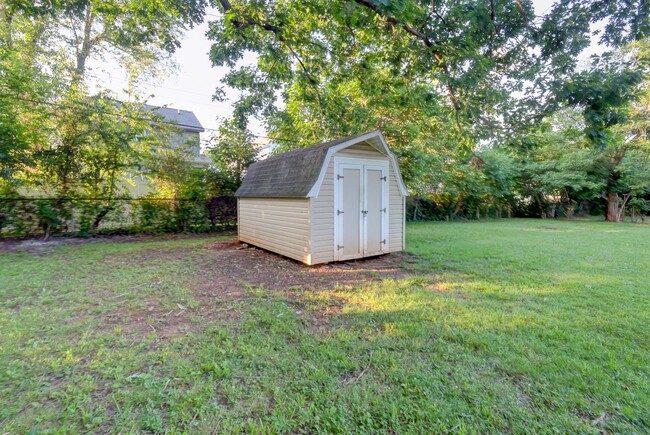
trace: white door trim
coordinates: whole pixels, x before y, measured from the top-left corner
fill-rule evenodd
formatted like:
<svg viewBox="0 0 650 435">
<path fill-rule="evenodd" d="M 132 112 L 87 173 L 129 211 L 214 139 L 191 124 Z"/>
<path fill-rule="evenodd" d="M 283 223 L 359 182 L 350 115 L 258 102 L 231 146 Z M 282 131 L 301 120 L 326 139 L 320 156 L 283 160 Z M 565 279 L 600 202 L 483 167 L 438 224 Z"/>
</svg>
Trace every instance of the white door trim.
<svg viewBox="0 0 650 435">
<path fill-rule="evenodd" d="M 337 176 L 341 174 L 345 168 L 360 169 L 361 172 L 360 177 L 361 185 L 360 192 L 360 210 L 366 210 L 367 202 L 366 188 L 367 180 L 367 170 L 382 170 L 382 177 L 386 177 L 382 189 L 382 202 L 386 210 L 383 215 L 381 221 L 381 238 L 386 242 L 381 244 L 381 253 L 385 253 L 389 252 L 389 215 L 390 217 L 389 184 L 390 177 L 389 168 L 389 162 L 385 161 L 369 161 L 364 159 L 347 157 L 334 157 L 334 205 L 333 209 L 334 225 L 334 261 L 342 261 L 355 258 L 361 258 L 367 255 L 366 230 L 367 230 L 363 214 L 359 215 L 359 244 L 361 252 L 357 255 L 352 255 L 344 256 L 339 248 L 341 244 L 343 217 L 338 211 L 342 209 L 342 205 L 343 195 L 342 196 L 343 182 Z"/>
<path fill-rule="evenodd" d="M 386 179 L 383 182 L 381 190 L 381 202 L 385 209 L 385 210 L 381 216 L 381 226 L 380 230 L 381 238 L 380 250 L 378 254 L 388 253 L 389 239 L 388 225 L 389 219 L 389 179 L 388 162 L 373 162 L 371 163 L 364 164 L 363 171 L 363 209 L 368 210 L 367 202 L 368 196 L 366 192 L 368 170 L 380 170 L 382 175 Z M 363 234 L 363 256 L 373 255 L 377 255 L 377 253 L 370 253 L 367 246 L 367 229 L 364 219 Z"/>
<path fill-rule="evenodd" d="M 343 202 L 343 180 L 339 180 L 337 176 L 341 175 L 345 169 L 359 169 L 359 202 L 360 200 L 359 209 L 363 210 L 363 205 L 362 201 L 364 196 L 363 187 L 364 168 L 362 163 L 353 161 L 337 162 L 335 160 L 334 181 L 335 190 L 334 203 L 334 257 L 336 261 L 342 261 L 357 258 L 363 255 L 363 245 L 364 241 L 363 236 L 363 217 L 361 212 L 358 217 L 359 227 L 359 238 L 358 243 L 360 254 L 344 255 L 341 245 L 343 244 L 341 228 L 342 228 L 345 215 L 338 212 L 343 210 L 342 200 Z"/>
</svg>

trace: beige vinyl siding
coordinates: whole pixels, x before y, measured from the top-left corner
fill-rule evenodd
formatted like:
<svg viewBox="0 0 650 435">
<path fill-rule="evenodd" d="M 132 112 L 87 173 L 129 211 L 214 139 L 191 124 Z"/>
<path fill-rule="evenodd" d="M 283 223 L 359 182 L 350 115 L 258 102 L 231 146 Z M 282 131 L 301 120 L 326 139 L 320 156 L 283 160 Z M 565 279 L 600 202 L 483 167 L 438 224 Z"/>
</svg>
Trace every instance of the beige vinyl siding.
<svg viewBox="0 0 650 435">
<path fill-rule="evenodd" d="M 388 158 L 373 147 L 365 143 L 359 143 L 344 149 L 334 154 L 339 157 L 358 158 L 373 160 L 377 160 L 388 161 Z"/>
<path fill-rule="evenodd" d="M 310 201 L 305 199 L 255 198 L 240 198 L 238 202 L 239 216 L 239 240 L 308 264 L 313 264 L 310 252 Z"/>
<path fill-rule="evenodd" d="M 313 264 L 325 263 L 334 261 L 334 159 L 330 159 L 330 161 L 317 197 L 311 199 L 311 216 L 312 252 L 312 260 Z"/>
<path fill-rule="evenodd" d="M 404 250 L 404 199 L 401 195 L 395 172 L 391 164 L 389 167 L 389 252 L 398 252 Z"/>
</svg>

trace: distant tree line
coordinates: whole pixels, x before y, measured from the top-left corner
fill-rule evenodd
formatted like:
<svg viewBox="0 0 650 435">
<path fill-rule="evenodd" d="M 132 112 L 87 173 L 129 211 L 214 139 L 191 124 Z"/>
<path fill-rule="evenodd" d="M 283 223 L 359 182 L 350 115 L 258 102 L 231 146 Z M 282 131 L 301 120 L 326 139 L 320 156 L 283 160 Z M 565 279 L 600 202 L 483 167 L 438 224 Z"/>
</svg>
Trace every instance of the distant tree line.
<svg viewBox="0 0 650 435">
<path fill-rule="evenodd" d="M 571 216 L 577 212 L 601 213 L 609 222 L 648 212 L 649 45 L 650 7 L 645 0 L 620 1 L 610 0 L 556 1 L 539 17 L 530 1 L 499 2 L 476 0 L 437 1 L 317 0 L 306 5 L 301 2 L 218 0 L 223 16 L 212 22 L 209 36 L 214 42 L 210 55 L 214 65 L 231 67 L 223 85 L 242 91 L 233 116 L 243 126 L 251 115 L 265 120 L 271 135 L 283 139 L 279 149 L 291 149 L 380 127 L 401 163 L 403 175 L 411 191 L 410 219 L 453 219 L 486 216 Z M 607 51 L 580 63 L 580 58 L 593 40 Z M 237 66 L 237 62 L 249 51 L 258 55 L 257 66 Z"/>
<path fill-rule="evenodd" d="M 236 189 L 259 150 L 247 126 L 252 116 L 263 121 L 279 152 L 380 127 L 398 158 L 410 192 L 409 219 L 463 219 L 510 216 L 571 217 L 578 213 L 600 213 L 609 221 L 638 220 L 649 213 L 650 42 L 650 8 L 645 0 L 556 1 L 541 17 L 536 15 L 531 1 L 499 2 L 477 0 L 431 1 L 317 0 L 308 2 L 217 0 L 220 15 L 211 20 L 208 36 L 214 43 L 209 55 L 213 65 L 230 67 L 222 85 L 241 91 L 232 118 L 223 120 L 211 143 L 212 164 L 204 169 L 193 165 L 184 147 L 172 146 L 169 139 L 175 128 L 150 113 L 143 113 L 137 82 L 164 75 L 186 29 L 204 20 L 208 0 L 153 0 L 145 2 L 114 0 L 60 0 L 49 2 L 0 1 L 0 235 L 91 234 L 109 230 L 107 223 L 122 221 L 129 231 L 200 231 L 217 228 Z M 116 61 L 130 77 L 127 101 L 118 101 L 93 80 L 92 60 Z M 128 190 L 128 174 L 140 171 L 151 180 L 153 192 L 132 202 Z M 608 51 L 580 63 L 578 58 L 595 39 Z M 238 63 L 247 52 L 256 55 L 254 66 Z M 224 98 L 223 88 L 215 91 L 216 105 Z"/>
</svg>

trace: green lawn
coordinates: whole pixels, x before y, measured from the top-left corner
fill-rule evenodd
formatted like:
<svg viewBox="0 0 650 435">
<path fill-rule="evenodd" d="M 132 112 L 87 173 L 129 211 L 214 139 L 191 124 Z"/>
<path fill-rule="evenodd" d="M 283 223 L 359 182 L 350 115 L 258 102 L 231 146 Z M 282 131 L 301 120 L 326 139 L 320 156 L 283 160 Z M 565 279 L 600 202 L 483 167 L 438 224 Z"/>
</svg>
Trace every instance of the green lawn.
<svg viewBox="0 0 650 435">
<path fill-rule="evenodd" d="M 650 431 L 650 227 L 637 225 L 542 220 L 505 220 L 480 223 L 419 223 L 407 225 L 410 276 L 352 286 L 272 291 L 240 282 L 242 293 L 205 299 L 211 273 L 206 264 L 213 252 L 206 247 L 214 238 L 66 245 L 41 251 L 0 254 L 0 433 L 43 432 L 212 432 L 467 433 L 505 432 L 524 433 L 646 433 Z"/>
</svg>

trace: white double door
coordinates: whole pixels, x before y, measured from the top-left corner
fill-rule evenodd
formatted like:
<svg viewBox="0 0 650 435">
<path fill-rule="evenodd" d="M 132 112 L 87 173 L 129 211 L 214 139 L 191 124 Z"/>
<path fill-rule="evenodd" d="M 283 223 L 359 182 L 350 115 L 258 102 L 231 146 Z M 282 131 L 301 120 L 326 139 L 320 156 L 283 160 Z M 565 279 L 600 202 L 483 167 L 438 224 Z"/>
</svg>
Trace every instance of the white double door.
<svg viewBox="0 0 650 435">
<path fill-rule="evenodd" d="M 388 221 L 389 217 L 388 204 L 388 163 L 381 161 L 372 161 L 348 158 L 335 159 L 334 184 L 334 209 L 335 260 L 344 260 L 382 254 L 388 251 Z"/>
</svg>

